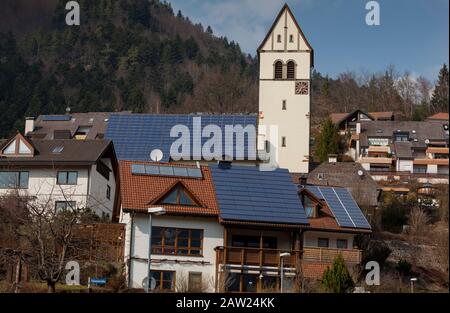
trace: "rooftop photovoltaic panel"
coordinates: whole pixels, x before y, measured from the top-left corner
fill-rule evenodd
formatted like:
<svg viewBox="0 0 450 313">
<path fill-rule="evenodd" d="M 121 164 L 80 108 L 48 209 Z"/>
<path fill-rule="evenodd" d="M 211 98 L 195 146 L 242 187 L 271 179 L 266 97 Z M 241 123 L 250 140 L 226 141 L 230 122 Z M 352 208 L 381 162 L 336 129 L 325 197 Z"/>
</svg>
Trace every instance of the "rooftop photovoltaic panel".
<svg viewBox="0 0 450 313">
<path fill-rule="evenodd" d="M 349 192 L 346 188 L 328 187 L 307 185 L 306 188 L 317 197 L 326 201 L 336 220 L 341 227 L 361 228 L 366 229 L 370 229 L 371 227 L 361 210 Z"/>
<path fill-rule="evenodd" d="M 71 120 L 71 116 L 69 115 L 43 115 L 42 117 L 42 121 L 69 121 Z"/>
<path fill-rule="evenodd" d="M 296 185 L 293 184 L 288 170 L 283 169 L 267 172 L 260 171 L 258 167 L 254 166 L 240 166 L 232 165 L 231 168 L 226 169 L 215 166 L 210 167 L 213 180 L 219 205 L 221 218 L 225 220 L 247 221 L 268 223 L 287 224 L 307 224 L 308 222 L 304 209 L 298 196 Z"/>
<path fill-rule="evenodd" d="M 175 167 L 167 166 L 150 165 L 138 164 L 132 164 L 131 169 L 132 174 L 139 175 L 151 175 L 179 177 L 194 178 L 203 178 L 202 173 L 200 168 Z"/>
<path fill-rule="evenodd" d="M 106 132 L 104 137 L 113 141 L 117 156 L 119 160 L 151 161 L 150 154 L 154 149 L 159 149 L 164 153 L 161 162 L 168 162 L 170 159 L 170 149 L 173 142 L 181 137 L 181 134 L 176 134 L 176 137 L 170 137 L 171 129 L 177 125 L 182 125 L 187 127 L 190 132 L 190 159 L 201 159 L 201 147 L 210 138 L 202 138 L 201 133 L 204 127 L 208 125 L 217 125 L 222 131 L 223 152 L 225 153 L 225 126 L 229 125 L 233 126 L 240 125 L 245 128 L 251 124 L 256 130 L 257 120 L 257 115 L 162 115 L 140 114 L 112 114 L 109 120 Z M 244 144 L 236 144 L 236 139 L 234 140 L 233 155 L 235 157 L 238 148 L 244 147 L 243 154 L 243 160 L 252 156 L 252 152 L 256 154 L 256 137 L 252 140 L 248 140 L 248 136 L 245 136 Z M 201 128 L 194 127 L 194 117 L 201 117 Z M 194 145 L 200 146 L 200 151 L 194 150 Z"/>
</svg>

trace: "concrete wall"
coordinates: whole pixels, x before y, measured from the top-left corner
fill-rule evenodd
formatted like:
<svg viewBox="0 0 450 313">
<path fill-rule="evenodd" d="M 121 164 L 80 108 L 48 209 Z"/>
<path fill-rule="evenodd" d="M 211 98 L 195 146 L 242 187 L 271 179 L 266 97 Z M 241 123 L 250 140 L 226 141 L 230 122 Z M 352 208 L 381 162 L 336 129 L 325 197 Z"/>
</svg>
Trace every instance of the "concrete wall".
<svg viewBox="0 0 450 313">
<path fill-rule="evenodd" d="M 188 229 L 201 229 L 204 231 L 203 246 L 203 255 L 198 257 L 188 256 L 164 255 L 152 255 L 152 263 L 151 268 L 155 270 L 164 270 L 176 272 L 177 289 L 186 284 L 189 272 L 201 272 L 203 284 L 210 292 L 214 291 L 215 265 L 216 252 L 214 251 L 214 247 L 223 246 L 223 227 L 218 223 L 217 218 L 206 218 L 163 216 L 157 216 L 153 218 L 152 226 L 160 226 L 181 228 Z M 147 275 L 148 245 L 148 215 L 142 214 L 138 214 L 131 218 L 129 212 L 121 215 L 121 222 L 126 224 L 125 257 L 126 263 L 130 259 L 128 270 L 130 287 L 133 288 L 142 288 L 142 281 Z"/>
<path fill-rule="evenodd" d="M 96 168 L 97 165 L 93 165 L 91 168 L 91 179 L 90 188 L 89 207 L 93 208 L 100 216 L 103 214 L 112 217 L 112 211 L 113 213 L 115 195 L 116 185 L 116 181 L 113 170 L 110 172 L 109 181 L 97 171 Z M 106 165 L 112 170 L 111 160 L 107 159 L 102 159 L 102 162 Z M 107 186 L 110 186 L 111 190 L 111 195 L 110 199 L 107 199 Z"/>
</svg>

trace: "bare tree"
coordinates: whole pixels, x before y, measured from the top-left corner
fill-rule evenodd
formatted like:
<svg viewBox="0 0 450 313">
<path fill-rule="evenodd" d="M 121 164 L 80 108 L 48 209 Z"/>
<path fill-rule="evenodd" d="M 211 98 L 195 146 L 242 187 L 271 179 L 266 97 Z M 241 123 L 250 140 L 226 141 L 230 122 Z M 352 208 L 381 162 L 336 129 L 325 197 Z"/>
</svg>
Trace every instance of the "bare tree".
<svg viewBox="0 0 450 313">
<path fill-rule="evenodd" d="M 41 197 L 28 197 L 18 194 L 16 190 L 0 200 L 1 225 L 9 225 L 9 231 L 12 227 L 12 233 L 6 234 L 0 233 L 0 237 L 7 236 L 11 239 L 0 248 L 4 256 L 8 251 L 29 266 L 30 271 L 34 272 L 47 283 L 48 292 L 54 293 L 56 284 L 61 279 L 67 261 L 77 253 L 72 241 L 74 228 L 79 221 L 84 220 L 88 210 L 71 206 L 72 202 L 68 201 L 68 208 L 60 210 L 56 210 L 52 201 Z"/>
</svg>

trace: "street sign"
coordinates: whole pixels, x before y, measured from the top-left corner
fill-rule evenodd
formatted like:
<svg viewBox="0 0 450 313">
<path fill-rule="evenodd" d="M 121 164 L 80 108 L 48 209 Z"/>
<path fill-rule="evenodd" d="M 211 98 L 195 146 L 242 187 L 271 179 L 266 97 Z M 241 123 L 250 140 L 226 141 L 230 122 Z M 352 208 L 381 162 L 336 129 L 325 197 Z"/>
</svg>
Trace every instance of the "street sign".
<svg viewBox="0 0 450 313">
<path fill-rule="evenodd" d="M 91 278 L 90 281 L 91 284 L 101 285 L 105 285 L 107 281 L 107 279 L 105 278 Z"/>
</svg>

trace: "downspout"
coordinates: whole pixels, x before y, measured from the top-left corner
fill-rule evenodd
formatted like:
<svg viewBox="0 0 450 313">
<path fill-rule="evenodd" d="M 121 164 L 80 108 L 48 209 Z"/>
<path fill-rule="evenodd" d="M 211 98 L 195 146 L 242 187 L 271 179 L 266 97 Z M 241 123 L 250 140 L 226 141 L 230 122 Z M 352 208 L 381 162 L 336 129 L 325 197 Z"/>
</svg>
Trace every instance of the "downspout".
<svg viewBox="0 0 450 313">
<path fill-rule="evenodd" d="M 130 229 L 130 242 L 128 262 L 128 287 L 131 288 L 131 284 L 132 266 L 132 256 L 134 241 L 134 217 L 135 213 L 133 212 L 129 215 L 131 216 Z"/>
<path fill-rule="evenodd" d="M 91 190 L 90 190 L 91 188 L 91 172 L 92 164 L 90 168 L 88 168 L 88 182 L 86 198 L 86 209 L 88 206 L 89 197 Z"/>
</svg>

